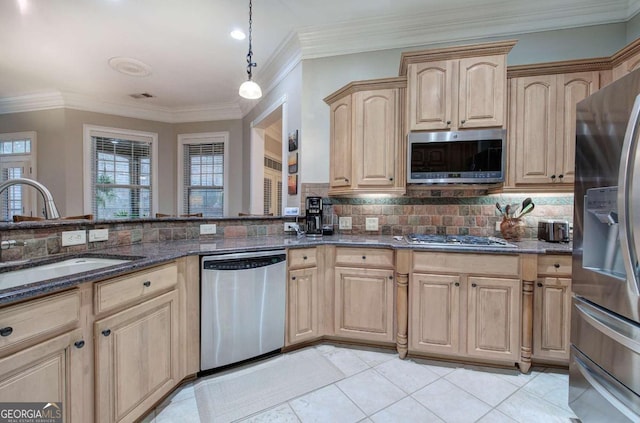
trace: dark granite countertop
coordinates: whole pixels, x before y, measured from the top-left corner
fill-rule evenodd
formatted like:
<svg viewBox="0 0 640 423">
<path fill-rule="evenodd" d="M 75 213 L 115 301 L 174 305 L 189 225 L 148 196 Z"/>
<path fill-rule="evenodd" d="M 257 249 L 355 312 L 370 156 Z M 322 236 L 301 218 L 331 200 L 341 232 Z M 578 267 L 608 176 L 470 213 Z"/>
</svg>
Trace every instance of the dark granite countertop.
<svg viewBox="0 0 640 423">
<path fill-rule="evenodd" d="M 572 254 L 572 243 L 551 243 L 534 240 L 525 240 L 513 243 L 516 247 L 456 246 L 444 246 L 412 245 L 391 236 L 370 236 L 334 235 L 320 238 L 298 238 L 294 236 L 278 236 L 235 238 L 214 238 L 205 240 L 168 241 L 153 243 L 143 243 L 92 251 L 88 253 L 65 255 L 30 261 L 18 266 L 22 268 L 80 256 L 127 258 L 132 258 L 129 262 L 91 271 L 0 290 L 0 305 L 6 304 L 48 293 L 59 291 L 82 283 L 102 280 L 173 260 L 188 255 L 207 255 L 281 248 L 292 248 L 311 247 L 319 245 L 336 245 L 352 247 L 407 249 L 434 251 L 500 254 Z M 0 268 L 0 274 L 17 267 Z"/>
</svg>

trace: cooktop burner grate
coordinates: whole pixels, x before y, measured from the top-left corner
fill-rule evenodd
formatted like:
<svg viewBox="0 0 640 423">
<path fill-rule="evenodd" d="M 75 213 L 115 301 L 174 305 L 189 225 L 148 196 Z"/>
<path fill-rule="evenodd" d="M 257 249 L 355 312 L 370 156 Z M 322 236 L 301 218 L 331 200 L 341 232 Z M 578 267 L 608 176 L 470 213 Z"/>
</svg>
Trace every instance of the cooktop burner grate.
<svg viewBox="0 0 640 423">
<path fill-rule="evenodd" d="M 464 246 L 481 246 L 504 247 L 513 247 L 515 246 L 500 238 L 465 235 L 440 235 L 418 234 L 410 234 L 405 236 L 406 241 L 411 244 L 439 245 Z"/>
</svg>

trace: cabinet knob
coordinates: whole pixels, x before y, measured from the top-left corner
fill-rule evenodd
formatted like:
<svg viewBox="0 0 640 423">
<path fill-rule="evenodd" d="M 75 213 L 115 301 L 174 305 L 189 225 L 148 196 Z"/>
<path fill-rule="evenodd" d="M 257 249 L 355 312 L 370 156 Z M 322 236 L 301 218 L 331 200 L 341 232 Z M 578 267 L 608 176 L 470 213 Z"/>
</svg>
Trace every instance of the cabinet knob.
<svg viewBox="0 0 640 423">
<path fill-rule="evenodd" d="M 451 121 L 449 120 L 445 122 L 447 123 L 445 124 L 450 125 L 451 123 Z"/>
<path fill-rule="evenodd" d="M 471 286 L 475 288 L 476 286 L 477 288 L 477 284 L 476 283 L 472 283 L 472 285 Z"/>
<path fill-rule="evenodd" d="M 151 281 L 146 281 L 144 283 L 143 281 L 143 285 L 146 287 L 149 287 L 151 285 Z"/>
<path fill-rule="evenodd" d="M 461 124 L 463 124 L 467 121 L 463 119 L 462 121 L 461 119 Z"/>
<path fill-rule="evenodd" d="M 85 341 L 83 340 L 79 340 L 81 341 L 76 341 L 74 344 L 75 347 L 79 349 L 83 348 L 85 344 Z"/>
<path fill-rule="evenodd" d="M 11 327 L 5 327 L 0 329 L 0 336 L 5 337 L 6 337 L 12 334 L 13 330 L 13 328 Z"/>
<path fill-rule="evenodd" d="M 553 175 L 552 175 L 549 177 L 553 180 L 555 180 L 556 176 L 555 174 Z"/>
<path fill-rule="evenodd" d="M 111 334 L 111 330 L 110 329 L 106 329 L 101 332 L 105 337 L 106 337 L 110 335 Z"/>
<path fill-rule="evenodd" d="M 291 279 L 293 280 L 296 280 L 296 277 L 294 276 L 293 275 Z"/>
<path fill-rule="evenodd" d="M 561 174 L 557 177 L 562 178 L 565 176 L 562 174 Z"/>
<path fill-rule="evenodd" d="M 303 256 L 303 260 L 307 260 L 307 256 Z"/>
<path fill-rule="evenodd" d="M 390 176 L 389 181 L 393 181 L 393 179 L 395 178 L 391 177 Z"/>
<path fill-rule="evenodd" d="M 362 258 L 364 260 L 366 260 L 366 256 L 363 255 Z"/>
<path fill-rule="evenodd" d="M 393 276 L 388 276 L 388 279 L 391 280 L 393 279 Z"/>
<path fill-rule="evenodd" d="M 455 282 L 454 285 L 457 287 L 459 287 L 460 283 L 459 282 Z"/>
<path fill-rule="evenodd" d="M 345 178 L 345 182 L 348 183 L 349 183 L 349 179 L 347 178 Z"/>
<path fill-rule="evenodd" d="M 554 263 L 553 267 L 554 266 L 557 270 L 560 266 L 560 264 L 559 263 Z"/>
<path fill-rule="evenodd" d="M 542 287 L 544 285 L 540 282 L 538 282 L 537 285 L 538 287 Z"/>
</svg>

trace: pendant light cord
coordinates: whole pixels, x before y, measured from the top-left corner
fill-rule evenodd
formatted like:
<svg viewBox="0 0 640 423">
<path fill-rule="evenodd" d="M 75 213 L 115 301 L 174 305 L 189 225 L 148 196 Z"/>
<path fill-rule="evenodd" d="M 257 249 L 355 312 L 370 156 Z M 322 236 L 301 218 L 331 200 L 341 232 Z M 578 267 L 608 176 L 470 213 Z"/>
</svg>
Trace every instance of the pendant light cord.
<svg viewBox="0 0 640 423">
<path fill-rule="evenodd" d="M 257 66 L 256 62 L 252 62 L 252 54 L 253 56 L 252 47 L 252 0 L 249 0 L 249 50 L 247 56 L 247 64 L 248 62 L 247 69 L 248 79 L 251 80 L 252 78 L 252 68 Z"/>
</svg>

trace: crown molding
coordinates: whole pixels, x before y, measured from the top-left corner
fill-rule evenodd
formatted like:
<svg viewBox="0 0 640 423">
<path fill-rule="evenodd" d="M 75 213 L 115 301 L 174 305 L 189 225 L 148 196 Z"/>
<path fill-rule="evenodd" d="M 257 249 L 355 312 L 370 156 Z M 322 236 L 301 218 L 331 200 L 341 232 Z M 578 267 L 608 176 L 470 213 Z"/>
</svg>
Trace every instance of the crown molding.
<svg viewBox="0 0 640 423">
<path fill-rule="evenodd" d="M 243 115 L 239 103 L 215 105 L 205 105 L 200 107 L 184 108 L 168 108 L 145 104 L 111 101 L 98 99 L 83 95 L 73 93 L 53 92 L 40 93 L 0 99 L 0 114 L 4 114 L 45 110 L 65 108 L 147 120 L 171 123 L 228 120 L 241 119 Z"/>
<path fill-rule="evenodd" d="M 640 12 L 640 0 L 629 0 L 628 12 L 627 13 L 628 19 L 630 19 Z"/>
<path fill-rule="evenodd" d="M 517 34 L 627 21 L 629 17 L 629 0 L 614 0 L 605 2 L 593 0 L 574 0 L 564 6 L 555 4 L 551 7 L 540 2 L 517 3 L 499 2 L 479 8 L 453 8 L 408 16 L 395 16 L 379 17 L 328 26 L 302 28 L 299 33 L 303 59 L 307 59 L 353 53 L 357 52 L 430 45 L 447 42 L 456 42 L 487 37 L 506 36 Z"/>
</svg>

